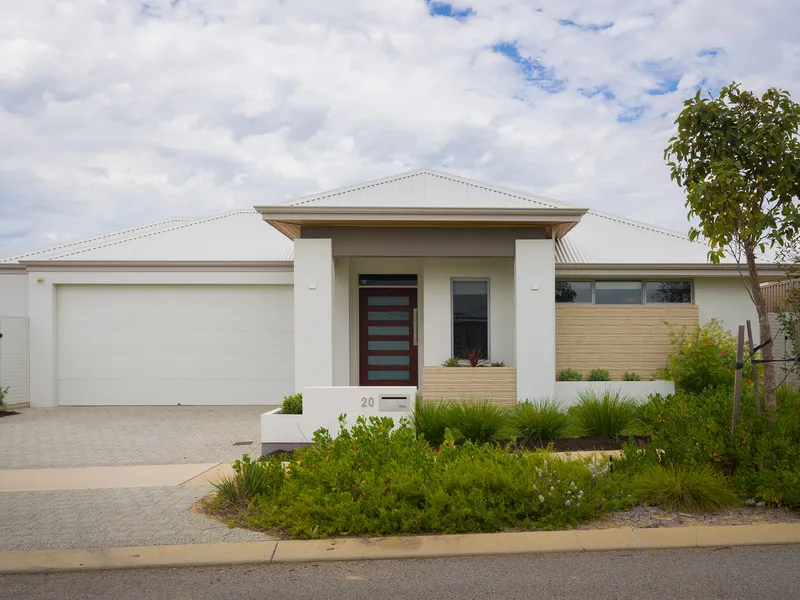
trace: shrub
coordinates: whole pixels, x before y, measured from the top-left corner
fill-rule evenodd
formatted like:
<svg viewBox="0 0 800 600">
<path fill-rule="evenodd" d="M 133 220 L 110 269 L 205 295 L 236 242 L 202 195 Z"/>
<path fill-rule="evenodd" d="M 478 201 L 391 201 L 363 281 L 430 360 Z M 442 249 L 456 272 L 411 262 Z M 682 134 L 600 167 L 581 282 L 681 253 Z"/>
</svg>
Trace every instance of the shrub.
<svg viewBox="0 0 800 600">
<path fill-rule="evenodd" d="M 647 467 L 633 477 L 632 490 L 641 500 L 651 504 L 657 504 L 664 508 L 691 511 L 707 512 L 740 505 L 741 501 L 722 475 L 710 465 L 669 465 L 655 464 Z"/>
<path fill-rule="evenodd" d="M 504 361 L 492 361 L 490 365 L 492 367 L 506 367 L 506 365 Z"/>
<path fill-rule="evenodd" d="M 245 454 L 242 459 L 233 463 L 234 476 L 223 476 L 220 481 L 212 484 L 216 491 L 217 500 L 223 505 L 235 505 L 240 506 L 246 504 L 257 495 L 268 493 L 274 480 L 281 477 L 280 462 L 254 462 Z"/>
<path fill-rule="evenodd" d="M 487 400 L 479 400 L 477 401 L 465 401 L 453 405 L 451 411 L 452 426 L 465 438 L 479 445 L 499 439 L 505 431 L 507 412 L 505 408 L 491 403 Z"/>
<path fill-rule="evenodd" d="M 6 405 L 5 404 L 5 398 L 8 392 L 8 387 L 4 388 L 0 385 L 0 410 L 4 409 Z"/>
<path fill-rule="evenodd" d="M 569 423 L 569 417 L 562 409 L 559 403 L 549 399 L 521 402 L 510 413 L 511 426 L 516 437 L 523 441 L 534 441 L 559 439 L 565 436 Z"/>
<path fill-rule="evenodd" d="M 581 435 L 599 435 L 613 437 L 618 437 L 624 431 L 631 428 L 635 423 L 637 407 L 633 399 L 627 396 L 621 396 L 619 391 L 606 391 L 598 394 L 593 390 L 578 392 L 578 402 L 570 408 L 570 414 L 574 417 L 576 425 Z"/>
<path fill-rule="evenodd" d="M 580 372 L 576 370 L 572 369 L 565 369 L 561 370 L 558 377 L 559 381 L 582 381 L 582 376 Z"/>
<path fill-rule="evenodd" d="M 673 349 L 668 360 L 668 366 L 657 374 L 657 378 L 675 381 L 676 389 L 688 392 L 699 393 L 709 387 L 730 389 L 733 385 L 736 350 L 736 341 L 731 332 L 724 330 L 718 319 L 711 319 L 701 327 L 688 328 L 685 326 L 678 331 L 670 330 L 669 337 Z"/>
<path fill-rule="evenodd" d="M 451 357 L 447 359 L 442 363 L 443 368 L 444 367 L 458 367 L 459 365 L 459 361 L 458 357 Z"/>
<path fill-rule="evenodd" d="M 640 381 L 641 379 L 640 375 L 636 373 L 632 372 L 625 372 L 623 379 L 625 381 Z"/>
<path fill-rule="evenodd" d="M 298 393 L 296 394 L 284 397 L 282 404 L 281 411 L 282 414 L 302 414 L 302 393 Z"/>
<path fill-rule="evenodd" d="M 595 369 L 591 371 L 589 376 L 588 381 L 611 381 L 611 379 L 609 371 L 605 369 Z"/>
<path fill-rule="evenodd" d="M 413 429 L 404 422 L 396 429 L 391 419 L 373 417 L 366 421 L 362 416 L 349 431 L 342 420 L 340 434 L 335 439 L 324 429 L 316 432 L 312 446 L 298 450 L 286 476 L 270 488 L 267 494 L 257 496 L 243 512 L 245 522 L 254 527 L 287 533 L 297 538 L 313 538 L 338 535 L 385 535 L 440 533 L 462 533 L 500 531 L 510 528 L 545 529 L 574 525 L 601 514 L 617 494 L 608 474 L 596 469 L 594 473 L 582 461 L 563 461 L 544 451 L 523 451 L 489 445 L 477 446 L 469 442 L 457 447 L 450 438 L 437 451 L 418 438 Z M 276 462 L 274 458 L 263 458 L 266 463 Z"/>
<path fill-rule="evenodd" d="M 435 445 L 441 444 L 444 440 L 447 428 L 452 426 L 453 416 L 453 409 L 451 403 L 423 403 L 421 399 L 417 398 L 411 421 L 418 437 L 424 438 L 428 442 Z"/>
<path fill-rule="evenodd" d="M 641 407 L 640 416 L 645 434 L 651 436 L 651 445 L 661 450 L 664 464 L 709 464 L 729 475 L 734 489 L 746 497 L 774 506 L 800 507 L 800 394 L 788 389 L 778 389 L 779 406 L 776 424 L 770 426 L 765 416 L 757 414 L 751 387 L 743 391 L 740 409 L 740 417 L 735 436 L 730 435 L 733 396 L 731 391 L 722 389 L 709 389 L 699 394 L 680 392 L 668 396 L 654 395 Z"/>
</svg>

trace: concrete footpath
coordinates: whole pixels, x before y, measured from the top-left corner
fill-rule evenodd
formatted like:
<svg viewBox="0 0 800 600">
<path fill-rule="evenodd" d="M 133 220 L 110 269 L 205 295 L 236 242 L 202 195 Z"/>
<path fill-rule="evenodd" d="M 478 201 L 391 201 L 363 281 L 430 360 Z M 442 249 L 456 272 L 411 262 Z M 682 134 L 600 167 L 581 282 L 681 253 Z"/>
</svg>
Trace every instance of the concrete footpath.
<svg viewBox="0 0 800 600">
<path fill-rule="evenodd" d="M 627 550 L 671 549 L 800 544 L 800 524 L 769 524 L 744 526 L 590 530 L 459 535 L 315 540 L 262 541 L 228 544 L 207 544 L 103 548 L 80 550 L 47 550 L 0 552 L 0 573 L 35 573 L 144 568 L 368 560 L 383 559 L 422 558 Z"/>
</svg>

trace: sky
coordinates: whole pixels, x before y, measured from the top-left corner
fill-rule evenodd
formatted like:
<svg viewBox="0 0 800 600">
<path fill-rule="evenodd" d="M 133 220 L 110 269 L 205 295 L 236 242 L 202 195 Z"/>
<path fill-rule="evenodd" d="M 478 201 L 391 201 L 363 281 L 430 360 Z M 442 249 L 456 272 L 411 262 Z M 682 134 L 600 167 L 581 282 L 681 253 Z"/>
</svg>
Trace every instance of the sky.
<svg viewBox="0 0 800 600">
<path fill-rule="evenodd" d="M 682 192 L 671 180 L 662 154 L 684 100 L 700 89 L 712 93 L 734 79 L 758 93 L 773 85 L 787 90 L 800 101 L 800 0 L 599 0 L 455 0 L 451 3 L 421 0 L 6 0 L 0 32 L 0 257 L 170 217 L 206 216 L 287 199 L 423 167 L 450 172 L 681 231 L 688 230 Z"/>
</svg>

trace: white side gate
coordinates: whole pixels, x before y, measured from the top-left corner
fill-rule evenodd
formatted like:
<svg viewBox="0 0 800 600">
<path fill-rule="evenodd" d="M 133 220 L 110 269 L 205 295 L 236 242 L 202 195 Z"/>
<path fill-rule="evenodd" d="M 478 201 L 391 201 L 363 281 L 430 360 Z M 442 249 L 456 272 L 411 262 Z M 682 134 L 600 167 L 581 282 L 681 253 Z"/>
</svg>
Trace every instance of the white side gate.
<svg viewBox="0 0 800 600">
<path fill-rule="evenodd" d="M 0 332 L 3 336 L 0 340 L 0 387 L 9 389 L 4 401 L 9 408 L 29 406 L 29 330 L 27 318 L 9 317 L 0 317 Z"/>
</svg>

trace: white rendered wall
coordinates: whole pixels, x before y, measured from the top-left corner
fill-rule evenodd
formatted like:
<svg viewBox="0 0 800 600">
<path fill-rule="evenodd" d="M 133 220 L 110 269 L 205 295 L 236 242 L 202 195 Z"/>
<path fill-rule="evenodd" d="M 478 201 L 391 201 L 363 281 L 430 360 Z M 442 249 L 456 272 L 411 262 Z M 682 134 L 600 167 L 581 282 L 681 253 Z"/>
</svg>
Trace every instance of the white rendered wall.
<svg viewBox="0 0 800 600">
<path fill-rule="evenodd" d="M 749 283 L 738 276 L 721 278 L 695 278 L 694 283 L 694 300 L 698 308 L 699 322 L 703 324 L 712 318 L 720 319 L 726 329 L 730 329 L 735 334 L 739 325 L 745 325 L 746 320 L 751 320 L 754 338 L 758 340 L 759 330 L 757 312 L 746 287 Z"/>
<path fill-rule="evenodd" d="M 28 275 L 25 271 L 18 273 L 0 273 L 0 317 L 4 316 L 9 317 L 28 317 Z"/>
<path fill-rule="evenodd" d="M 628 382 L 622 381 L 604 382 L 582 381 L 556 381 L 555 386 L 555 392 L 553 398 L 565 408 L 577 403 L 579 393 L 584 393 L 592 391 L 598 394 L 609 392 L 614 393 L 618 392 L 622 396 L 628 396 L 639 402 L 645 402 L 651 394 L 669 395 L 675 392 L 674 381 L 644 381 Z"/>
<path fill-rule="evenodd" d="M 357 302 L 357 295 L 351 299 L 350 288 L 350 258 L 334 258 L 334 265 L 333 326 L 334 327 L 333 384 L 339 386 L 350 386 L 350 302 Z"/>
<path fill-rule="evenodd" d="M 294 243 L 294 318 L 295 352 L 295 391 L 302 390 L 309 386 L 333 386 L 334 369 L 333 362 L 334 345 L 333 340 L 334 333 L 333 316 L 334 276 L 333 258 L 330 239 L 297 239 Z"/>
<path fill-rule="evenodd" d="M 423 275 L 423 300 L 421 304 L 424 318 L 421 328 L 424 345 L 423 366 L 439 366 L 453 354 L 452 321 L 452 280 L 463 278 L 489 279 L 489 351 L 491 360 L 504 362 L 509 366 L 516 365 L 514 314 L 514 261 L 507 258 L 474 258 L 470 259 L 452 258 L 424 258 Z"/>
<path fill-rule="evenodd" d="M 555 374 L 555 260 L 553 239 L 543 240 L 517 240 L 514 266 L 515 286 L 517 392 L 519 400 L 552 397 L 554 392 Z"/>
<path fill-rule="evenodd" d="M 352 427 L 359 417 L 391 417 L 397 427 L 401 419 L 411 417 L 417 387 L 310 387 L 303 390 L 303 415 L 281 415 L 277 409 L 261 415 L 261 444 L 280 443 L 310 443 L 316 430 L 323 428 L 328 429 L 332 437 L 336 437 L 339 431 L 338 416 L 345 414 L 348 427 Z M 386 410 L 386 406 L 381 406 L 381 396 L 406 397 L 406 401 L 394 402 L 391 410 Z"/>
</svg>

